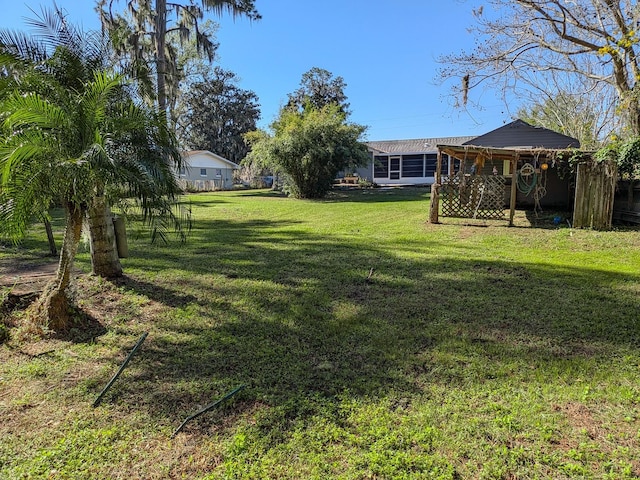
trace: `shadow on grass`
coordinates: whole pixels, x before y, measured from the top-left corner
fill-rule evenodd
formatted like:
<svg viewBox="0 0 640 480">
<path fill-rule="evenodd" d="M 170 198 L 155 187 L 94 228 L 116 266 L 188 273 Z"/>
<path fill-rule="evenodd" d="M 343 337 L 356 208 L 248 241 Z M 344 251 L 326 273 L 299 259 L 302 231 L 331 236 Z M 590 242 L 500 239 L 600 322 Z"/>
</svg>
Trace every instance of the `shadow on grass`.
<svg viewBox="0 0 640 480">
<path fill-rule="evenodd" d="M 326 198 L 319 200 L 326 202 L 349 202 L 372 203 L 377 203 L 417 201 L 426 201 L 429 197 L 431 189 L 427 187 L 399 186 L 397 187 L 381 187 L 373 189 L 334 188 Z"/>
<path fill-rule="evenodd" d="M 184 307 L 197 299 L 192 295 L 183 293 L 174 289 L 166 288 L 138 279 L 125 275 L 125 276 L 109 280 L 115 285 L 134 291 L 138 294 L 143 295 L 153 300 L 161 303 L 169 307 Z"/>
<path fill-rule="evenodd" d="M 571 227 L 572 217 L 572 213 L 568 211 L 564 210 L 550 208 L 546 208 L 542 211 L 536 213 L 533 208 L 524 210 L 526 218 L 530 223 L 531 227 L 545 229 L 554 229 Z"/>
<path fill-rule="evenodd" d="M 176 425 L 188 414 L 238 385 L 249 385 L 232 408 L 237 412 L 267 404 L 281 417 L 263 420 L 269 429 L 272 421 L 285 428 L 290 419 L 305 419 L 336 407 L 344 394 L 360 398 L 394 395 L 400 398 L 421 394 L 426 385 L 444 385 L 456 388 L 469 382 L 514 381 L 509 364 L 521 364 L 525 373 L 559 359 L 608 354 L 608 350 L 640 343 L 640 326 L 636 317 L 640 301 L 631 286 L 640 283 L 640 276 L 579 267 L 568 267 L 477 259 L 482 246 L 466 248 L 467 255 L 450 258 L 437 255 L 443 245 L 434 242 L 415 247 L 422 255 L 401 255 L 361 239 L 347 240 L 315 235 L 293 224 L 265 221 L 196 222 L 198 241 L 185 248 L 137 251 L 127 266 L 142 269 L 171 270 L 172 275 L 156 277 L 152 283 L 130 277 L 123 286 L 170 306 L 153 324 L 147 344 L 131 369 L 133 381 L 119 384 L 105 401 L 121 401 L 148 409 L 151 415 Z M 195 423 L 205 429 L 212 417 Z"/>
<path fill-rule="evenodd" d="M 323 203 L 346 202 L 376 203 L 416 201 L 425 201 L 428 197 L 430 191 L 428 187 L 410 187 L 382 187 L 373 189 L 369 189 L 336 187 L 329 192 L 326 197 L 318 199 L 307 199 L 307 201 L 311 201 Z M 249 190 L 236 192 L 240 196 L 248 197 L 273 198 L 285 198 L 288 196 L 281 192 L 270 190 Z"/>
</svg>

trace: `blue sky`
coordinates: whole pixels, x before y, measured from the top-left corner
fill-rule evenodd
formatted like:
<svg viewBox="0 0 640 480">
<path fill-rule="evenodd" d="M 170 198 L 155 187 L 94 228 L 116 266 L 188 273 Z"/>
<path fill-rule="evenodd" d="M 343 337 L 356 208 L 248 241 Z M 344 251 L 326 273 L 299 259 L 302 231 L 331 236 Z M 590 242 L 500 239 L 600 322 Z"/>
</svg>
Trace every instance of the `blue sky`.
<svg viewBox="0 0 640 480">
<path fill-rule="evenodd" d="M 440 85 L 436 77 L 438 56 L 470 48 L 475 40 L 467 30 L 473 23 L 472 10 L 479 0 L 397 0 L 390 2 L 359 0 L 326 0 L 322 2 L 307 2 L 303 0 L 255 0 L 263 19 L 253 23 L 245 19 L 213 18 L 221 25 L 218 33 L 220 66 L 237 73 L 241 79 L 240 86 L 254 91 L 259 96 L 262 114 L 260 126 L 265 127 L 273 120 L 288 94 L 298 88 L 302 74 L 313 67 L 320 67 L 344 78 L 352 113 L 351 120 L 368 126 L 367 140 L 382 140 L 483 134 L 510 121 L 518 106 L 512 104 L 509 111 L 494 92 L 486 91 L 474 94 L 483 108 L 463 111 L 454 108 L 449 85 Z M 29 7 L 39 12 L 40 5 L 51 6 L 51 2 L 38 0 L 12 1 L 3 0 L 3 14 L 0 18 L 0 27 L 25 30 L 24 17 L 33 17 Z M 67 11 L 70 20 L 87 28 L 99 28 L 93 0 L 57 0 L 57 4 Z"/>
</svg>

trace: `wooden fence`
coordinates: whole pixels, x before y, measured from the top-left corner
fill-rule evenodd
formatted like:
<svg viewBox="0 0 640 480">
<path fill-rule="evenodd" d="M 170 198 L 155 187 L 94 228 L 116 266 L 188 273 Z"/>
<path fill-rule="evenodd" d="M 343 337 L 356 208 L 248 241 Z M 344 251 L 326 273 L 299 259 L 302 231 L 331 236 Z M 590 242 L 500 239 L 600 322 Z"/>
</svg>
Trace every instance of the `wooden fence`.
<svg viewBox="0 0 640 480">
<path fill-rule="evenodd" d="M 575 197 L 573 219 L 573 227 L 578 228 L 592 228 L 596 230 L 606 230 L 611 229 L 612 225 L 614 197 L 617 180 L 617 164 L 612 161 L 597 162 L 590 160 L 577 164 Z"/>
</svg>

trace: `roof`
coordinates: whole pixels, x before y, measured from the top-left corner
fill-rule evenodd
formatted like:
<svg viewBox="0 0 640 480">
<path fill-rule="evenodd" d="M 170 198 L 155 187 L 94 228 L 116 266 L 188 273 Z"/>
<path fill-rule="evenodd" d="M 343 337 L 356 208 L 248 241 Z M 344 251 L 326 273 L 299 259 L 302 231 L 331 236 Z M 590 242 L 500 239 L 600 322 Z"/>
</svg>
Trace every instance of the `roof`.
<svg viewBox="0 0 640 480">
<path fill-rule="evenodd" d="M 438 145 L 438 149 L 442 152 L 452 157 L 462 160 L 468 159 L 474 161 L 478 155 L 495 160 L 503 160 L 510 161 L 519 156 L 525 155 L 540 156 L 543 158 L 556 158 L 560 153 L 567 152 L 565 148 L 556 149 L 550 148 L 512 147 L 514 148 L 493 147 L 489 147 L 470 145 Z"/>
<path fill-rule="evenodd" d="M 468 145 L 498 148 L 523 148 L 534 149 L 538 148 L 549 149 L 556 149 L 579 148 L 581 143 L 576 139 L 542 127 L 535 127 L 522 120 L 518 119 L 512 122 L 480 136 L 468 140 L 458 145 Z"/>
<path fill-rule="evenodd" d="M 437 152 L 437 145 L 460 145 L 467 141 L 474 139 L 474 136 L 464 136 L 462 137 L 424 138 L 420 139 L 395 140 L 377 141 L 366 142 L 366 145 L 371 149 L 381 153 L 394 154 L 425 153 L 429 152 L 432 153 Z"/>
<path fill-rule="evenodd" d="M 240 168 L 239 165 L 227 159 L 208 150 L 193 150 L 191 151 L 183 152 L 183 157 L 189 157 L 202 154 L 210 156 L 218 160 L 228 164 L 231 168 L 238 169 Z"/>
</svg>

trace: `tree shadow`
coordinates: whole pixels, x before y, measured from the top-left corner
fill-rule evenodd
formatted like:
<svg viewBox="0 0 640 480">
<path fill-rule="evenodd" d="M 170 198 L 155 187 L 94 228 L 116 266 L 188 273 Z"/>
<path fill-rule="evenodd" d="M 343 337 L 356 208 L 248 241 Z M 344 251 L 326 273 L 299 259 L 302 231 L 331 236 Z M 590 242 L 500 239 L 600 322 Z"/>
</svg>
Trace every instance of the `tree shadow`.
<svg viewBox="0 0 640 480">
<path fill-rule="evenodd" d="M 351 188 L 345 189 L 334 189 L 328 194 L 326 198 L 318 200 L 327 203 L 341 202 L 358 203 L 377 203 L 425 201 L 430 195 L 430 187 L 406 186 L 396 186 L 394 187 L 379 187 L 372 189 Z"/>
<path fill-rule="evenodd" d="M 126 275 L 115 278 L 109 280 L 113 285 L 133 291 L 140 295 L 143 295 L 150 299 L 169 307 L 183 307 L 196 300 L 193 295 L 185 294 L 174 289 L 167 288 L 151 283 Z"/>
<path fill-rule="evenodd" d="M 530 227 L 544 229 L 554 229 L 571 227 L 573 217 L 571 212 L 564 210 L 550 208 L 546 208 L 538 213 L 533 209 L 524 209 L 525 215 L 530 224 Z"/>
<path fill-rule="evenodd" d="M 310 418 L 328 405 L 338 404 L 340 396 L 375 397 L 395 393 L 409 398 L 422 392 L 425 385 L 456 385 L 470 381 L 507 380 L 504 365 L 506 356 L 513 362 L 543 367 L 556 359 L 604 354 L 608 348 L 636 347 L 640 339 L 640 325 L 635 317 L 640 301 L 631 286 L 640 283 L 640 276 L 582 267 L 560 268 L 556 266 L 482 259 L 473 252 L 483 246 L 465 248 L 467 255 L 453 258 L 438 256 L 438 242 L 421 244 L 424 255 L 410 256 L 392 252 L 361 239 L 337 239 L 306 232 L 291 222 L 239 221 L 196 222 L 200 247 L 138 252 L 126 262 L 128 267 L 145 270 L 150 264 L 173 273 L 166 278 L 159 276 L 153 284 L 130 277 L 124 286 L 170 306 L 155 322 L 146 345 L 131 367 L 130 380 L 119 384 L 105 401 L 128 403 L 147 410 L 154 418 L 177 426 L 184 417 L 240 384 L 248 386 L 231 409 L 236 413 L 268 404 L 287 418 Z M 433 352 L 461 345 L 458 360 L 445 363 Z M 475 356 L 485 359 L 482 369 L 468 372 L 466 356 L 470 348 Z M 211 417 L 196 422 L 197 428 L 209 428 Z"/>
</svg>

